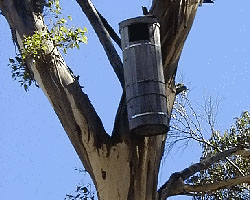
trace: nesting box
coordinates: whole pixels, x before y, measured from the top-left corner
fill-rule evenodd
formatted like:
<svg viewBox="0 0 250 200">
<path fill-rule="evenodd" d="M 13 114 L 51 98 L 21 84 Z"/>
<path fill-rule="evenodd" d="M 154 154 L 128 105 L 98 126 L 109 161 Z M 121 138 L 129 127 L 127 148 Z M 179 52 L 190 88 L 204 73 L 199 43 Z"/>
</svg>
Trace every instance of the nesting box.
<svg viewBox="0 0 250 200">
<path fill-rule="evenodd" d="M 162 65 L 162 61 L 160 39 L 160 28 L 156 18 L 143 16 L 122 21 L 119 25 L 120 27 L 121 41 L 123 53 L 124 73 L 126 94 L 127 108 L 129 124 L 129 131 L 139 135 L 151 136 L 154 135 L 163 134 L 167 132 L 168 126 L 168 118 L 166 102 L 165 84 Z"/>
</svg>

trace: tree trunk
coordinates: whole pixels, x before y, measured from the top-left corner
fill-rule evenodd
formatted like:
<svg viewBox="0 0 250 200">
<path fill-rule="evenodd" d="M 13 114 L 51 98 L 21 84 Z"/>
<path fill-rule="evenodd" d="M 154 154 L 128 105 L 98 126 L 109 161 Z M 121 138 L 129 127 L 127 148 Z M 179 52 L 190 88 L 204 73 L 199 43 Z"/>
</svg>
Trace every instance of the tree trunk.
<svg viewBox="0 0 250 200">
<path fill-rule="evenodd" d="M 82 92 L 78 82 L 72 75 L 59 51 L 53 45 L 52 41 L 48 41 L 49 48 L 40 59 L 35 59 L 31 57 L 27 57 L 25 61 L 27 66 L 34 74 L 36 80 L 49 100 L 84 166 L 89 173 L 95 184 L 98 194 L 99 200 L 155 200 L 160 198 L 157 192 L 158 174 L 160 163 L 164 149 L 166 134 L 150 137 L 145 137 L 135 136 L 129 133 L 125 100 L 124 93 L 118 110 L 112 137 L 105 132 L 101 121 L 90 102 L 86 94 Z M 162 51 L 167 97 L 168 112 L 170 116 L 176 93 L 175 86 L 175 75 L 180 55 L 186 38 L 193 22 L 197 7 L 199 2 L 192 0 L 154 0 L 150 13 L 156 16 L 160 22 L 161 28 Z M 42 32 L 48 30 L 44 24 L 42 16 L 35 0 L 0 0 L 0 8 L 8 22 L 12 31 L 13 39 L 17 44 L 21 52 L 23 47 L 22 41 L 24 36 L 31 35 L 36 31 Z"/>
</svg>

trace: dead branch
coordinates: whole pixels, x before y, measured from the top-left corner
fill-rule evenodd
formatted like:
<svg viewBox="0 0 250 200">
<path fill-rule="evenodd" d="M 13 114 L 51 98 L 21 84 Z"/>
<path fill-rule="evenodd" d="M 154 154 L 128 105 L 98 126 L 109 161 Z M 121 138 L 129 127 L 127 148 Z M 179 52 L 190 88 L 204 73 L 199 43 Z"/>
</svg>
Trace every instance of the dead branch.
<svg viewBox="0 0 250 200">
<path fill-rule="evenodd" d="M 182 96 L 177 97 L 177 100 L 174 105 L 174 113 L 172 117 L 173 120 L 171 128 L 175 131 L 177 131 L 176 137 L 181 138 L 193 139 L 201 144 L 204 144 L 211 147 L 219 152 L 224 152 L 216 145 L 212 144 L 207 140 L 205 138 L 202 132 L 201 123 L 202 117 L 198 116 L 191 103 L 185 95 L 180 95 Z M 210 128 L 213 135 L 217 133 L 214 128 L 215 121 L 217 113 L 219 108 L 219 104 L 220 100 L 219 101 L 218 96 L 214 102 L 211 97 L 205 97 L 205 105 L 204 107 L 205 117 L 204 117 Z M 243 176 L 246 175 L 242 171 L 233 161 L 228 158 L 225 158 L 232 166 L 234 168 Z M 170 138 L 176 139 L 174 134 L 169 134 Z M 182 135 L 179 134 L 182 133 Z"/>
</svg>

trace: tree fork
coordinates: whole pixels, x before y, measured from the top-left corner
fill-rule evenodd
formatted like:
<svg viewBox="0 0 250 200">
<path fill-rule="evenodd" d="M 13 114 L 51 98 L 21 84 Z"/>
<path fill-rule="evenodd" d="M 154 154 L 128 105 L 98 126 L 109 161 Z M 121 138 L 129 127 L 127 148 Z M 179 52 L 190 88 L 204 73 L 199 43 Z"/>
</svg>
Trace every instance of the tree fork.
<svg viewBox="0 0 250 200">
<path fill-rule="evenodd" d="M 101 121 L 90 102 L 86 94 L 83 93 L 77 81 L 72 76 L 58 50 L 52 46 L 51 54 L 46 54 L 44 60 L 36 60 L 36 62 L 31 58 L 27 58 L 27 64 L 34 74 L 37 81 L 49 100 L 60 120 L 83 164 L 95 183 L 98 194 L 99 200 L 114 200 L 119 199 L 123 200 L 127 199 L 132 200 L 158 200 L 157 185 L 159 168 L 164 149 L 166 134 L 152 137 L 140 137 L 131 135 L 128 130 L 125 100 L 121 102 L 115 124 L 115 136 L 110 137 L 105 131 Z M 165 0 L 154 0 L 150 13 L 157 17 L 161 25 L 161 38 L 163 57 L 163 62 L 166 85 L 169 118 L 170 116 L 176 93 L 175 86 L 175 75 L 180 55 L 186 38 L 192 25 L 199 2 L 192 0 L 179 1 Z M 37 31 L 42 31 L 45 26 L 41 15 L 36 12 L 34 1 L 24 0 L 22 5 L 25 7 L 25 12 L 19 11 L 16 5 L 19 0 L 0 0 L 0 8 L 7 20 L 14 34 L 13 35 L 20 49 L 22 46 L 22 40 L 25 35 L 30 35 Z M 114 58 L 109 55 L 110 64 L 114 63 L 114 68 L 122 84 L 123 80 L 121 72 L 122 64 L 119 57 Z M 100 40 L 109 37 L 107 33 L 103 35 L 98 36 Z M 86 3 L 91 1 L 77 1 L 86 6 Z M 113 49 L 112 45 L 108 46 Z"/>
</svg>

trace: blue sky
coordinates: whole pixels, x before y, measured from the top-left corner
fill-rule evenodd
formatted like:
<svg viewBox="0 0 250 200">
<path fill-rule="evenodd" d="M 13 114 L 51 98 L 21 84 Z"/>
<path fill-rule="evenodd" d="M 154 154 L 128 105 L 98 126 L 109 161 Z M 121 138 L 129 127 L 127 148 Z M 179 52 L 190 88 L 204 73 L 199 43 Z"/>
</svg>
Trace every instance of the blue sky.
<svg viewBox="0 0 250 200">
<path fill-rule="evenodd" d="M 82 166 L 58 119 L 42 91 L 32 86 L 28 93 L 23 90 L 17 81 L 13 81 L 11 77 L 11 71 L 7 66 L 9 57 L 15 57 L 15 49 L 11 40 L 10 31 L 4 18 L 0 15 L 0 42 L 1 46 L 0 55 L 0 114 L 0 198 L 8 200 L 19 199 L 24 200 L 60 200 L 64 199 L 66 193 L 74 191 L 76 184 L 82 181 L 88 184 L 88 179 L 74 169 Z M 214 5 L 204 5 L 200 7 L 193 27 L 186 42 L 179 66 L 178 77 L 181 75 L 190 90 L 190 98 L 198 111 L 204 103 L 204 95 L 218 96 L 221 100 L 217 126 L 220 130 L 224 130 L 232 125 L 234 117 L 239 116 L 243 110 L 250 110 L 250 91 L 249 87 L 250 77 L 250 22 L 250 0 L 241 0 L 239 4 L 234 0 L 217 0 Z M 80 51 L 76 50 L 69 52 L 66 61 L 76 74 L 80 74 L 80 81 L 103 121 L 107 131 L 112 131 L 113 121 L 121 94 L 120 86 L 106 58 L 105 54 L 87 20 L 74 0 L 63 0 L 63 6 L 66 15 L 71 15 L 76 26 L 86 26 L 88 30 L 88 45 L 82 45 Z M 141 15 L 141 6 L 150 6 L 150 0 L 133 1 L 129 0 L 120 2 L 114 0 L 106 1 L 94 0 L 96 6 L 110 22 L 118 33 L 118 22 L 125 19 Z M 164 161 L 159 177 L 160 184 L 164 182 L 171 173 L 182 169 L 199 160 L 200 151 L 195 144 L 191 144 L 189 149 L 178 151 L 174 150 Z M 171 199 L 184 199 L 184 197 L 179 197 Z"/>
</svg>

